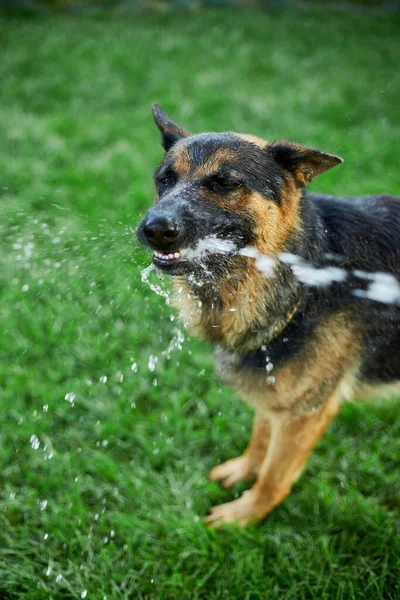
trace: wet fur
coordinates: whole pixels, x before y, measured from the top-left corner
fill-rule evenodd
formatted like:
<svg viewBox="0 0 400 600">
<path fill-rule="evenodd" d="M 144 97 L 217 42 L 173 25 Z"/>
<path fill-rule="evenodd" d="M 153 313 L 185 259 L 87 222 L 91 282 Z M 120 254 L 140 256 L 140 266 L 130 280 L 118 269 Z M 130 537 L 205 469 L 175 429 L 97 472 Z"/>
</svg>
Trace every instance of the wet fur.
<svg viewBox="0 0 400 600">
<path fill-rule="evenodd" d="M 314 177 L 341 160 L 288 142 L 269 143 L 259 138 L 234 134 L 204 134 L 192 136 L 156 110 L 155 115 L 167 152 L 160 169 L 174 168 L 181 181 L 188 182 L 179 197 L 189 233 L 191 226 L 185 210 L 193 210 L 191 218 L 202 232 L 207 231 L 207 223 L 215 223 L 221 238 L 236 234 L 235 243 L 242 247 L 250 244 L 262 253 L 276 258 L 277 264 L 273 278 L 264 277 L 255 266 L 254 258 L 207 257 L 207 274 L 196 272 L 174 276 L 175 303 L 186 326 L 197 335 L 216 345 L 216 362 L 219 375 L 256 410 L 252 439 L 243 456 L 214 468 L 209 477 L 228 486 L 241 479 L 257 478 L 256 486 L 238 500 L 213 509 L 208 521 L 213 526 L 235 521 L 242 525 L 262 518 L 287 495 L 314 445 L 337 412 L 341 400 L 369 390 L 391 389 L 400 378 L 400 307 L 354 297 L 354 289 L 368 284 L 352 275 L 355 269 L 369 272 L 384 271 L 400 277 L 400 199 L 389 196 L 346 198 L 304 193 L 304 186 Z M 323 287 L 306 286 L 297 280 L 288 266 L 279 259 L 281 252 L 293 253 L 318 268 L 337 266 L 347 270 L 346 281 Z M 207 177 L 229 165 L 241 173 L 247 184 L 227 194 L 207 187 Z M 298 311 L 275 338 L 267 342 L 261 342 L 274 323 L 281 323 L 300 298 Z M 165 192 L 172 199 L 175 193 Z"/>
</svg>

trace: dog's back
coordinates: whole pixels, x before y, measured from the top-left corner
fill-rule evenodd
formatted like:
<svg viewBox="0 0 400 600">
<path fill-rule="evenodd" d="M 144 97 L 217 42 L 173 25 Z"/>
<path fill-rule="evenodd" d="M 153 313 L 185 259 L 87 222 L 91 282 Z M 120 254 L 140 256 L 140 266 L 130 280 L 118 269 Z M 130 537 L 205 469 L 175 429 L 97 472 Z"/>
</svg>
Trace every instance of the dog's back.
<svg viewBox="0 0 400 600">
<path fill-rule="evenodd" d="M 340 287 L 340 295 L 339 302 L 344 302 L 347 296 L 359 298 L 353 317 L 363 323 L 364 344 L 358 376 L 358 380 L 361 385 L 360 393 L 364 393 L 367 385 L 377 395 L 396 390 L 395 386 L 400 380 L 400 288 L 400 197 L 386 195 L 355 197 L 337 197 L 329 195 L 309 193 L 307 197 L 320 215 L 324 225 L 328 243 L 328 250 L 348 273 L 347 284 Z"/>
<path fill-rule="evenodd" d="M 392 273 L 396 276 L 400 275 L 400 197 L 386 195 L 351 197 L 339 197 L 323 194 L 308 193 L 304 196 L 311 202 L 320 214 L 324 224 L 331 254 L 344 258 L 344 263 L 354 269 L 364 269 L 368 272 L 383 271 Z"/>
</svg>

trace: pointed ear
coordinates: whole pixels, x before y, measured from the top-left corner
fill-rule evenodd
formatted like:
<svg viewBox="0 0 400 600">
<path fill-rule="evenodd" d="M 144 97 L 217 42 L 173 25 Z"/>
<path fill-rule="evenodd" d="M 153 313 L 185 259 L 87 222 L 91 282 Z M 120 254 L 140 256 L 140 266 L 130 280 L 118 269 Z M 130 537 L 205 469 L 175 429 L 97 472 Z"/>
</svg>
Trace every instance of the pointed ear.
<svg viewBox="0 0 400 600">
<path fill-rule="evenodd" d="M 276 161 L 285 169 L 291 172 L 300 187 L 304 187 L 308 183 L 325 171 L 343 162 L 343 159 L 335 155 L 330 154 L 311 149 L 292 142 L 284 141 L 275 142 L 267 148 Z"/>
<path fill-rule="evenodd" d="M 155 102 L 152 106 L 154 119 L 162 135 L 162 144 L 166 152 L 178 141 L 183 138 L 190 136 L 190 133 L 182 128 L 169 118 Z"/>
</svg>

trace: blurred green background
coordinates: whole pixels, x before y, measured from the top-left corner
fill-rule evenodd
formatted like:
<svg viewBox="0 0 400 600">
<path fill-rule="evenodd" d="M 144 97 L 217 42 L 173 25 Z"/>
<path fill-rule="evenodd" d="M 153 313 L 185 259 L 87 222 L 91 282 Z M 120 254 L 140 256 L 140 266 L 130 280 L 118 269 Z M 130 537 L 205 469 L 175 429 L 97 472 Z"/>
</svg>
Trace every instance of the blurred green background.
<svg viewBox="0 0 400 600">
<path fill-rule="evenodd" d="M 181 349 L 166 350 L 180 338 L 174 312 L 141 278 L 151 258 L 136 242 L 135 229 L 153 197 L 152 174 L 162 156 L 158 133 L 151 119 L 150 104 L 155 100 L 181 124 L 192 131 L 229 130 L 254 133 L 269 139 L 288 138 L 344 157 L 346 163 L 317 180 L 312 188 L 339 194 L 400 193 L 399 146 L 399 15 L 322 9 L 267 10 L 249 9 L 206 9 L 194 14 L 184 12 L 150 13 L 122 19 L 112 11 L 89 18 L 53 15 L 0 20 L 0 328 L 0 399 L 3 421 L 0 432 L 0 599 L 236 599 L 245 600 L 400 599 L 400 399 L 382 403 L 346 405 L 317 448 L 293 492 L 261 525 L 243 531 L 232 528 L 214 534 L 202 522 L 212 504 L 227 501 L 242 490 L 226 491 L 207 481 L 207 473 L 215 464 L 241 454 L 249 435 L 252 412 L 215 378 L 209 346 L 186 337 Z M 169 285 L 151 273 L 148 280 L 166 290 Z"/>
<path fill-rule="evenodd" d="M 348 10 L 354 8 L 378 8 L 397 12 L 400 8 L 397 0 L 0 0 L 0 10 L 3 9 L 9 13 L 25 13 L 30 14 L 53 11 L 71 13 L 82 12 L 92 12 L 99 9 L 101 10 L 114 11 L 118 14 L 132 14 L 150 11 L 163 12 L 178 9 L 198 11 L 206 7 L 219 7 L 223 8 L 232 7 L 259 7 L 277 9 L 299 7 L 304 9 L 309 5 L 317 5 L 321 7 L 340 7 Z"/>
</svg>

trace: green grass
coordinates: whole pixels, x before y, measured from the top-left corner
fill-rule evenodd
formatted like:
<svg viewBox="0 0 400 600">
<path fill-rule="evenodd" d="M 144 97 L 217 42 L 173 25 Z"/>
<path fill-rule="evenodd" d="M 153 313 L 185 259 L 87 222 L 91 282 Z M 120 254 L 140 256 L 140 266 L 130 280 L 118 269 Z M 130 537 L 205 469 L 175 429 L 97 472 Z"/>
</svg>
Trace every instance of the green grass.
<svg viewBox="0 0 400 600">
<path fill-rule="evenodd" d="M 252 412 L 216 379 L 208 345 L 186 338 L 182 349 L 163 357 L 176 329 L 169 306 L 141 281 L 141 269 L 149 264 L 149 255 L 140 249 L 133 232 L 152 197 L 152 172 L 161 156 L 158 134 L 150 116 L 150 103 L 156 100 L 183 125 L 196 131 L 233 129 L 274 138 L 286 137 L 345 157 L 345 164 L 323 176 L 313 189 L 346 194 L 388 192 L 400 194 L 398 17 L 327 12 L 232 12 L 215 10 L 192 16 L 185 14 L 96 21 L 58 19 L 0 22 L 0 296 L 0 400 L 3 416 L 0 439 L 0 597 L 5 600 L 72 599 L 123 599 L 332 600 L 400 599 L 400 403 L 347 404 L 322 440 L 292 494 L 260 525 L 243 531 L 231 527 L 217 533 L 205 529 L 203 519 L 212 504 L 230 500 L 237 491 L 225 491 L 206 480 L 207 471 L 215 464 L 239 454 L 247 443 Z M 149 355 L 160 357 L 154 372 L 148 370 Z M 75 393 L 73 404 L 64 398 Z"/>
</svg>

